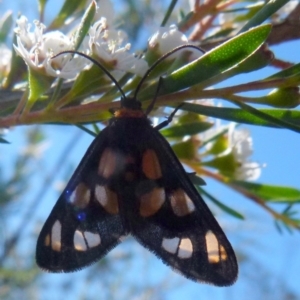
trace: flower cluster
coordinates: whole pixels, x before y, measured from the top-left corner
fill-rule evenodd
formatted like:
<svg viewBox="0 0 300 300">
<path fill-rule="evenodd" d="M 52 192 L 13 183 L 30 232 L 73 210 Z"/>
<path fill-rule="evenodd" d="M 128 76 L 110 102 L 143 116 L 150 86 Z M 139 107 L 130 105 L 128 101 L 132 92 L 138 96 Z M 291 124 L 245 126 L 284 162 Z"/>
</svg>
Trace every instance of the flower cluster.
<svg viewBox="0 0 300 300">
<path fill-rule="evenodd" d="M 229 142 L 229 147 L 234 157 L 236 163 L 236 167 L 234 173 L 234 178 L 240 180 L 254 180 L 258 179 L 261 173 L 261 166 L 256 162 L 250 161 L 250 157 L 253 153 L 253 140 L 250 133 L 247 129 L 236 129 L 234 124 L 231 125 L 233 126 L 229 126 L 228 136 Z"/>
<path fill-rule="evenodd" d="M 15 45 L 15 50 L 24 60 L 30 68 L 33 68 L 49 76 L 58 77 L 69 79 L 76 77 L 85 66 L 87 66 L 87 61 L 81 57 L 76 56 L 72 59 L 71 55 L 61 55 L 51 60 L 51 58 L 63 51 L 74 49 L 74 34 L 66 35 L 59 31 L 53 31 L 48 33 L 44 33 L 46 27 L 37 21 L 34 23 L 35 27 L 31 32 L 31 26 L 25 16 L 21 16 L 17 22 L 18 27 L 16 28 L 17 38 L 17 45 Z M 89 29 L 89 36 L 83 42 L 79 51 L 93 55 L 103 61 L 109 66 L 116 70 L 124 72 L 130 72 L 142 76 L 149 67 L 144 59 L 139 59 L 129 52 L 130 48 L 130 44 L 126 42 L 127 38 L 126 34 L 122 31 L 113 28 L 109 19 L 105 15 L 112 14 L 107 6 L 107 10 L 101 9 L 102 17 Z"/>
<path fill-rule="evenodd" d="M 18 27 L 16 28 L 17 38 L 17 46 L 14 47 L 17 53 L 22 57 L 29 67 L 40 71 L 45 74 L 55 77 L 60 77 L 68 79 L 75 77 L 79 70 L 83 68 L 84 64 L 82 58 L 78 58 L 71 60 L 71 56 L 59 56 L 52 60 L 51 57 L 63 51 L 70 50 L 73 48 L 74 42 L 71 38 L 58 31 L 53 31 L 48 33 L 44 33 L 46 26 L 36 21 L 34 30 L 31 32 L 31 26 L 25 16 L 21 16 L 17 22 Z"/>
<path fill-rule="evenodd" d="M 228 125 L 222 125 L 215 121 L 215 126 L 198 136 L 200 146 L 204 141 L 213 140 L 205 145 L 206 150 L 202 153 L 197 153 L 196 159 L 201 160 L 203 165 L 214 168 L 221 174 L 231 179 L 252 181 L 257 179 L 260 177 L 262 166 L 258 163 L 251 160 L 251 157 L 253 153 L 253 140 L 248 129 L 236 129 L 236 123 L 233 122 Z"/>
<path fill-rule="evenodd" d="M 111 27 L 110 23 L 106 17 L 101 17 L 101 19 L 94 24 L 89 31 L 89 46 L 93 54 L 101 60 L 103 61 L 115 71 L 128 72 L 141 76 L 145 73 L 148 68 L 148 65 L 146 61 L 142 59 L 139 59 L 130 53 L 129 52 L 131 45 L 127 41 L 127 36 L 125 32 L 121 30 L 117 30 Z M 112 74 L 117 78 L 116 72 Z"/>
<path fill-rule="evenodd" d="M 73 50 L 75 42 L 72 34 L 66 35 L 59 31 L 45 32 L 46 26 L 37 21 L 34 22 L 35 28 L 31 32 L 31 26 L 25 16 L 21 16 L 17 22 L 17 27 L 15 30 L 17 34 L 17 45 L 15 45 L 16 52 L 22 57 L 29 67 L 50 76 L 68 79 L 76 77 L 84 67 L 88 65 L 87 61 L 81 57 L 76 56 L 73 58 L 69 55 L 61 55 L 52 59 L 52 57 L 63 51 L 69 50 Z M 98 20 L 93 24 L 89 30 L 88 35 L 81 45 L 79 51 L 92 55 L 104 63 L 106 67 L 112 71 L 113 76 L 117 79 L 126 72 L 129 72 L 139 76 L 143 75 L 149 67 L 147 61 L 143 58 L 139 58 L 129 52 L 131 47 L 127 35 L 124 31 L 115 29 L 113 25 L 113 11 L 110 2 L 106 0 L 101 5 L 101 15 L 97 13 Z M 168 52 L 175 47 L 189 43 L 187 37 L 178 30 L 176 26 L 173 25 L 169 27 L 161 27 L 149 38 L 148 47 L 148 52 L 153 52 L 157 58 Z M 190 61 L 200 56 L 199 51 L 191 50 Z M 172 54 L 172 59 L 180 55 L 180 53 Z"/>
</svg>

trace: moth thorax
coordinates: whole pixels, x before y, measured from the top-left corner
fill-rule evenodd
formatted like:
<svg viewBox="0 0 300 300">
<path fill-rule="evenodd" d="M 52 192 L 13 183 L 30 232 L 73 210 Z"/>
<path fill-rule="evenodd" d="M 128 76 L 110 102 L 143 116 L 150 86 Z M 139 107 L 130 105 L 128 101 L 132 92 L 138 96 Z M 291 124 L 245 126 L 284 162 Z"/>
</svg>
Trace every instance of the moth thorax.
<svg viewBox="0 0 300 300">
<path fill-rule="evenodd" d="M 142 118 L 146 117 L 143 111 L 141 110 L 132 109 L 126 108 L 122 108 L 118 110 L 113 115 L 117 118 Z"/>
</svg>

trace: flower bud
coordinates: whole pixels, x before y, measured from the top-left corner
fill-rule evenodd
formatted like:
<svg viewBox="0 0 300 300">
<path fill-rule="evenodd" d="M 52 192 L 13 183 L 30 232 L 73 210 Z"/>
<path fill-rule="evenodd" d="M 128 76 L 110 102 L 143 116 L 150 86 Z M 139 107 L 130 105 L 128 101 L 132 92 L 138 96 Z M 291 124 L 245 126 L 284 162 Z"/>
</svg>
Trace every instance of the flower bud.
<svg viewBox="0 0 300 300">
<path fill-rule="evenodd" d="M 199 147 L 199 141 L 196 140 L 192 138 L 182 142 L 177 143 L 173 145 L 172 144 L 172 148 L 178 158 L 181 159 L 195 161 L 199 161 L 198 149 Z"/>
<path fill-rule="evenodd" d="M 299 105 L 300 101 L 299 88 L 297 87 L 286 87 L 288 88 L 273 89 L 268 95 L 262 99 L 263 101 L 259 103 L 263 103 L 274 107 L 283 108 L 294 108 Z"/>
</svg>

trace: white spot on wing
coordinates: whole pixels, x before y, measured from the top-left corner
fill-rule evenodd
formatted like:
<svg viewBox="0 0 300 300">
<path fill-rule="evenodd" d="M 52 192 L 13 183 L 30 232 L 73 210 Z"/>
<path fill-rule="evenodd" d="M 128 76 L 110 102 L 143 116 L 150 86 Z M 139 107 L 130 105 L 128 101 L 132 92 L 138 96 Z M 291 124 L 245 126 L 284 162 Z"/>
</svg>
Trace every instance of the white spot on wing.
<svg viewBox="0 0 300 300">
<path fill-rule="evenodd" d="M 188 195 L 181 189 L 178 189 L 171 193 L 170 198 L 172 208 L 175 214 L 180 217 L 185 216 L 195 211 L 195 206 L 194 204 Z"/>
<path fill-rule="evenodd" d="M 194 211 L 195 210 L 195 206 L 191 199 L 190 198 L 186 193 L 184 193 L 186 201 L 186 203 L 188 210 L 190 213 Z"/>
<path fill-rule="evenodd" d="M 85 231 L 84 234 L 85 237 L 87 242 L 88 246 L 92 248 L 92 247 L 96 247 L 96 246 L 100 245 L 101 241 L 100 235 L 96 233 L 96 234 L 91 232 Z"/>
<path fill-rule="evenodd" d="M 97 185 L 95 189 L 95 198 L 106 211 L 111 214 L 117 214 L 119 211 L 118 201 L 117 194 L 110 189 L 106 186 Z"/>
<path fill-rule="evenodd" d="M 173 238 L 163 238 L 162 244 L 162 248 L 166 250 L 168 252 L 174 254 L 177 252 L 179 241 L 180 239 L 177 237 Z"/>
<path fill-rule="evenodd" d="M 108 201 L 107 196 L 106 190 L 104 186 L 98 185 L 97 185 L 95 189 L 95 195 L 98 202 L 104 207 L 106 206 Z"/>
<path fill-rule="evenodd" d="M 73 243 L 74 241 L 74 248 L 78 251 L 86 251 L 87 249 L 86 243 L 85 242 L 84 237 L 81 231 L 77 230 L 76 230 L 74 234 Z"/>
<path fill-rule="evenodd" d="M 62 228 L 60 221 L 56 220 L 52 228 L 51 233 L 51 246 L 54 251 L 61 251 L 61 226 Z"/>
<path fill-rule="evenodd" d="M 116 152 L 109 148 L 106 148 L 103 152 L 99 163 L 98 172 L 99 175 L 105 177 L 103 178 L 108 178 L 112 176 L 116 170 L 117 164 L 118 158 L 120 158 Z"/>
<path fill-rule="evenodd" d="M 191 240 L 188 238 L 183 238 L 180 243 L 179 246 L 178 253 L 178 257 L 184 259 L 190 258 L 192 256 L 193 252 L 193 246 Z"/>
<path fill-rule="evenodd" d="M 215 235 L 212 231 L 208 231 L 205 236 L 207 253 L 208 255 L 208 261 L 211 263 L 219 263 L 220 259 L 219 250 L 219 244 L 217 239 Z"/>
</svg>

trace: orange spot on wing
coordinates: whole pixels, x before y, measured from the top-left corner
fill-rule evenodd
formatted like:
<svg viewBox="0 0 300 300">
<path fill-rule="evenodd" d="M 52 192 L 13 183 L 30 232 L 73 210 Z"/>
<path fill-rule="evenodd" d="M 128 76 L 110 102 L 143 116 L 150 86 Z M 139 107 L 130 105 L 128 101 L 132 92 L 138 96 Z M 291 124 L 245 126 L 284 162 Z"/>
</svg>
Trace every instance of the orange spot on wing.
<svg viewBox="0 0 300 300">
<path fill-rule="evenodd" d="M 221 260 L 227 260 L 227 253 L 224 247 L 221 245 L 220 248 L 220 254 Z"/>
<path fill-rule="evenodd" d="M 142 166 L 143 172 L 148 179 L 152 179 L 153 180 L 158 179 L 162 177 L 162 173 L 159 161 L 157 156 L 154 150 L 150 149 L 149 149 L 145 151 L 142 158 Z"/>
<path fill-rule="evenodd" d="M 47 234 L 44 241 L 44 245 L 46 246 L 50 246 L 50 236 L 51 235 Z"/>
<path fill-rule="evenodd" d="M 141 216 L 146 217 L 148 217 L 155 214 L 162 206 L 165 201 L 165 193 L 164 189 L 160 188 L 155 188 L 150 191 L 150 192 L 145 194 L 140 197 L 140 212 Z"/>
</svg>

